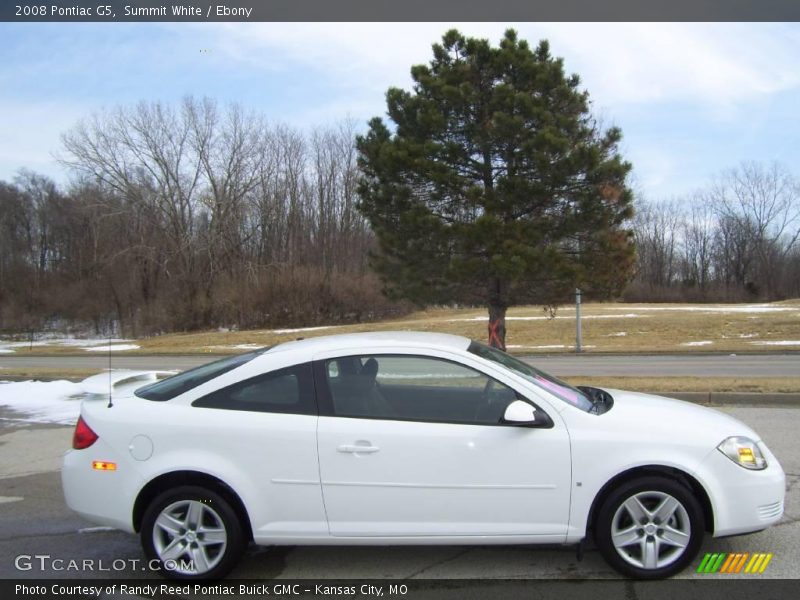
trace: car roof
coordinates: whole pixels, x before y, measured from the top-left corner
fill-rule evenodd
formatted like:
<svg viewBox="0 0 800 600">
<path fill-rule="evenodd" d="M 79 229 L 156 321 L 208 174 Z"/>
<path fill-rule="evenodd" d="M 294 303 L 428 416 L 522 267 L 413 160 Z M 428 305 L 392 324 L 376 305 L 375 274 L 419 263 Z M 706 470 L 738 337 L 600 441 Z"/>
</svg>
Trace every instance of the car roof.
<svg viewBox="0 0 800 600">
<path fill-rule="evenodd" d="M 369 352 L 370 347 L 380 347 L 395 346 L 405 348 L 421 348 L 465 351 L 472 342 L 469 338 L 450 334 L 407 331 L 382 331 L 321 336 L 282 343 L 268 350 L 265 355 L 286 351 L 293 351 L 305 353 L 314 353 L 332 350 L 356 349 L 360 351 Z"/>
</svg>

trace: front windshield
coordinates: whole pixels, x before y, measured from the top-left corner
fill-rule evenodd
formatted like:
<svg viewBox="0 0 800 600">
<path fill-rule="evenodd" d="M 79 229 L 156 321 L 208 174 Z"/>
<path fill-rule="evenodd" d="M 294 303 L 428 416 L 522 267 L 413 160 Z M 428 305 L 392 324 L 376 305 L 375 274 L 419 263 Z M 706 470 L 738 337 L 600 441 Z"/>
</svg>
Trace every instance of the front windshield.
<svg viewBox="0 0 800 600">
<path fill-rule="evenodd" d="M 473 354 L 501 365 L 511 370 L 565 402 L 587 412 L 592 409 L 593 403 L 583 392 L 567 383 L 524 362 L 502 351 L 473 340 L 468 349 Z"/>
</svg>

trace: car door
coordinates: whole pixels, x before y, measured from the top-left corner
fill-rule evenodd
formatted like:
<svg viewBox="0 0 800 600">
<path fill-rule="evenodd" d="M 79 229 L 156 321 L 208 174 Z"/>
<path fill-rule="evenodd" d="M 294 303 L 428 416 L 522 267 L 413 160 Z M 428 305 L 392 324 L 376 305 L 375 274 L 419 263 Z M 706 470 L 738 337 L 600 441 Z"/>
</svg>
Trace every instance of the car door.
<svg viewBox="0 0 800 600">
<path fill-rule="evenodd" d="M 570 500 L 570 447 L 567 431 L 555 411 L 551 428 L 529 428 L 499 423 L 506 405 L 521 396 L 514 389 L 476 369 L 441 356 L 399 353 L 315 359 L 315 379 L 320 407 L 318 446 L 322 487 L 330 531 L 333 536 L 538 536 L 543 541 L 561 541 L 566 533 Z"/>
<path fill-rule="evenodd" d="M 303 363 L 269 371 L 201 395 L 192 402 L 194 418 L 184 425 L 198 439 L 205 439 L 205 443 L 197 447 L 195 456 L 202 456 L 212 449 L 206 465 L 210 472 L 219 475 L 240 494 L 247 505 L 256 542 L 301 536 L 327 536 L 328 532 L 320 486 L 316 442 L 317 411 L 311 363 Z"/>
</svg>

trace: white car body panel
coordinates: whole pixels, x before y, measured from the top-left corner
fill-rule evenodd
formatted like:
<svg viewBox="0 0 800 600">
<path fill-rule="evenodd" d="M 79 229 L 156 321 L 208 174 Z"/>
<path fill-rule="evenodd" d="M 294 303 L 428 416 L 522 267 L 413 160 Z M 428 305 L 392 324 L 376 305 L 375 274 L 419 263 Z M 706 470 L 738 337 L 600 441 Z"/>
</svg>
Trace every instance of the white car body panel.
<svg viewBox="0 0 800 600">
<path fill-rule="evenodd" d="M 569 515 L 570 475 L 569 439 L 563 426 L 548 430 L 504 427 L 321 417 L 319 425 L 320 470 L 331 534 L 336 536 L 475 535 L 548 535 L 563 542 Z M 374 453 L 362 454 L 337 451 L 340 445 L 360 443 L 379 449 Z"/>
<path fill-rule="evenodd" d="M 409 536 L 432 535 L 463 536 L 548 536 L 547 540 L 562 542 L 566 534 L 571 486 L 570 451 L 568 434 L 556 411 L 534 390 L 526 390 L 525 394 L 553 415 L 554 429 L 540 429 L 331 417 L 320 417 L 318 442 L 323 489 L 331 534 L 335 536 Z M 428 347 L 424 355 L 456 362 L 483 372 L 519 391 L 527 387 L 526 382 L 471 355 Z M 421 349 L 379 344 L 369 348 L 369 355 L 416 355 Z M 338 452 L 338 446 L 370 441 L 380 450 L 370 455 Z M 315 353 L 315 361 L 365 352 L 363 345 Z"/>
<path fill-rule="evenodd" d="M 83 402 L 82 418 L 100 437 L 90 448 L 66 452 L 62 477 L 67 505 L 90 521 L 134 532 L 133 507 L 142 488 L 156 477 L 177 471 L 196 471 L 218 478 L 237 494 L 246 510 L 256 544 L 365 544 L 578 542 L 586 536 L 591 507 L 601 489 L 614 477 L 633 468 L 648 466 L 672 468 L 694 479 L 704 490 L 712 506 L 714 536 L 760 530 L 779 520 L 783 512 L 784 474 L 777 460 L 761 442 L 769 466 L 761 471 L 744 470 L 715 449 L 728 436 L 760 437 L 747 426 L 722 413 L 675 400 L 612 390 L 614 408 L 602 415 L 588 414 L 566 403 L 516 373 L 467 352 L 468 340 L 456 336 L 388 332 L 325 337 L 283 344 L 220 376 L 167 402 L 148 401 L 131 395 L 134 386 L 124 385 L 110 409 L 101 398 Z M 268 413 L 191 407 L 194 399 L 265 372 L 300 363 L 353 354 L 415 354 L 448 359 L 476 369 L 509 386 L 544 410 L 555 423 L 550 429 Z M 339 445 L 372 444 L 380 451 L 364 454 L 338 451 Z M 117 471 L 94 471 L 90 463 L 96 460 L 117 462 Z"/>
<path fill-rule="evenodd" d="M 619 474 L 638 467 L 653 466 L 672 468 L 694 478 L 704 489 L 712 506 L 714 536 L 721 536 L 763 529 L 764 522 L 756 518 L 756 507 L 783 496 L 785 488 L 784 474 L 776 458 L 770 455 L 767 470 L 749 471 L 735 464 L 715 448 L 721 441 L 732 436 L 744 436 L 760 442 L 760 437 L 749 427 L 737 420 L 716 410 L 669 398 L 618 390 L 608 390 L 614 399 L 614 409 L 601 416 L 602 426 L 596 421 L 596 416 L 572 410 L 562 414 L 571 433 L 576 486 L 573 496 L 573 514 L 570 521 L 570 540 L 575 541 L 585 535 L 591 504 L 603 485 Z M 741 502 L 741 496 L 732 491 L 736 489 L 754 488 L 755 497 L 751 506 Z"/>
<path fill-rule="evenodd" d="M 85 451 L 70 451 L 65 460 L 80 460 L 84 469 L 91 471 L 91 460 L 117 461 L 118 470 L 110 473 L 91 472 L 95 479 L 103 482 L 103 474 L 118 478 L 121 473 L 135 473 L 141 487 L 132 491 L 137 495 L 145 483 L 165 474 L 178 471 L 196 471 L 216 477 L 234 489 L 247 507 L 254 535 L 259 537 L 286 536 L 327 535 L 328 531 L 321 494 L 316 447 L 317 416 L 259 413 L 186 407 L 165 402 L 150 402 L 128 397 L 116 399 L 112 410 L 98 402 L 86 404 L 82 413 L 88 424 L 113 439 L 126 440 L 122 445 L 126 450 L 132 436 L 128 423 L 137 419 L 150 421 L 147 433 L 154 447 L 152 459 L 136 462 L 129 453 L 95 448 L 103 439 L 88 449 L 93 458 L 88 458 Z M 116 526 L 132 531 L 131 510 L 114 518 Z M 108 486 L 106 495 L 119 496 L 114 486 Z M 123 502 L 132 506 L 136 496 L 129 497 Z M 187 440 L 203 440 L 188 448 Z"/>
</svg>

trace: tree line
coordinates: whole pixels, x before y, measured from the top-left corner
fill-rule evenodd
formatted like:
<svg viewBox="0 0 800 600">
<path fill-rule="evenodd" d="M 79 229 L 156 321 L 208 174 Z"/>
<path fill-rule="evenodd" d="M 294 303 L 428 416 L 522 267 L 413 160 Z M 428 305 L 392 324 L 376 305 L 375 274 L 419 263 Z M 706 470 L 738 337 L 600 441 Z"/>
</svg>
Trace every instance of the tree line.
<svg viewBox="0 0 800 600">
<path fill-rule="evenodd" d="M 786 168 L 778 164 L 747 162 L 724 172 L 705 188 L 686 198 L 657 202 L 639 201 L 632 224 L 637 252 L 636 276 L 625 292 L 625 299 L 647 301 L 733 301 L 778 300 L 800 296 L 800 180 Z"/>
<path fill-rule="evenodd" d="M 366 260 L 374 239 L 364 218 L 357 209 L 356 185 L 358 174 L 352 122 L 308 132 L 267 122 L 262 116 L 235 106 L 221 107 L 212 100 L 187 98 L 178 106 L 145 102 L 96 114 L 64 134 L 61 160 L 73 174 L 72 184 L 63 189 L 44 176 L 23 170 L 13 182 L 0 182 L 0 329 L 31 330 L 66 323 L 90 324 L 98 333 L 117 323 L 125 335 L 217 327 L 280 327 L 381 318 L 407 308 L 403 304 L 386 300 Z"/>
<path fill-rule="evenodd" d="M 408 312 L 410 304 L 386 298 L 381 280 L 369 269 L 368 255 L 380 250 L 368 222 L 359 208 L 358 184 L 363 176 L 357 163 L 356 128 L 352 122 L 306 131 L 267 122 L 264 117 L 234 105 L 222 107 L 212 100 L 188 98 L 176 106 L 150 102 L 97 113 L 64 134 L 60 159 L 72 174 L 70 185 L 60 186 L 41 174 L 23 170 L 12 182 L 0 182 L 0 331 L 32 331 L 78 324 L 104 334 L 117 325 L 124 336 L 218 327 L 286 327 L 364 321 Z M 794 174 L 777 165 L 746 163 L 721 175 L 712 185 L 687 199 L 662 202 L 637 200 L 635 214 L 626 225 L 633 231 L 636 253 L 635 272 L 622 297 L 639 301 L 719 301 L 770 300 L 800 296 L 800 187 Z"/>
</svg>

